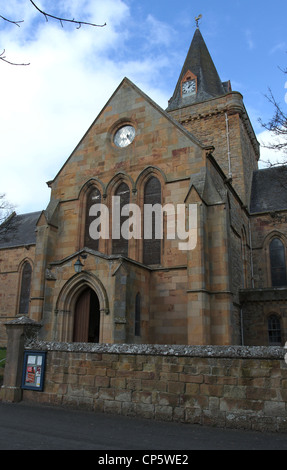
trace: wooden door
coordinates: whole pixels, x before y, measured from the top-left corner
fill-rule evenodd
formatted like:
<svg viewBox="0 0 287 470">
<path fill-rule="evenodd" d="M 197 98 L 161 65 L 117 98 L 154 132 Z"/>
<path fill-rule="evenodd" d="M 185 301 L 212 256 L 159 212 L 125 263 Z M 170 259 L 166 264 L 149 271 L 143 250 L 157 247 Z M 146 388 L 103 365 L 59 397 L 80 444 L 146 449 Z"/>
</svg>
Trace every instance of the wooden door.
<svg viewBox="0 0 287 470">
<path fill-rule="evenodd" d="M 90 311 L 90 306 L 91 290 L 87 288 L 79 297 L 76 303 L 75 311 L 74 324 L 74 329 L 73 342 L 88 342 L 89 321 Z"/>
<path fill-rule="evenodd" d="M 95 343 L 99 342 L 100 330 L 100 309 L 98 296 L 96 294 L 91 288 L 86 288 L 80 295 L 76 303 L 75 309 L 73 341 L 76 342 L 91 342 Z"/>
</svg>

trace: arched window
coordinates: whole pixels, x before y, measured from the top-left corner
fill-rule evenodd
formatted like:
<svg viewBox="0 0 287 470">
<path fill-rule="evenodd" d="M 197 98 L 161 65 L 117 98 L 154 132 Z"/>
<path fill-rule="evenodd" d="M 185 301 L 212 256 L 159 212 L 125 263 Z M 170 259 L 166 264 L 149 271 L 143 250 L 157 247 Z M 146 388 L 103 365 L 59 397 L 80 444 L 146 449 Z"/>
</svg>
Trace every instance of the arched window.
<svg viewBox="0 0 287 470">
<path fill-rule="evenodd" d="M 27 260 L 24 264 L 22 269 L 21 286 L 19 305 L 19 309 L 18 313 L 22 315 L 27 315 L 29 311 L 30 291 L 31 286 L 32 270 L 30 263 Z"/>
<path fill-rule="evenodd" d="M 281 345 L 282 340 L 281 333 L 281 326 L 280 319 L 277 315 L 273 314 L 268 317 L 268 328 L 269 344 L 272 345 Z"/>
<path fill-rule="evenodd" d="M 121 183 L 118 187 L 114 195 L 114 196 L 119 197 L 119 205 L 115 204 L 115 210 L 119 214 L 113 214 L 113 219 L 112 238 L 113 236 L 112 245 L 112 254 L 119 254 L 128 257 L 128 237 L 123 235 L 121 230 L 124 222 L 130 217 L 128 216 L 121 216 L 122 207 L 130 203 L 130 193 L 129 188 L 126 183 Z"/>
<path fill-rule="evenodd" d="M 271 242 L 269 248 L 270 257 L 271 279 L 272 287 L 279 287 L 286 286 L 287 282 L 286 271 L 285 250 L 284 246 L 282 242 L 279 238 L 274 238 Z"/>
<path fill-rule="evenodd" d="M 139 292 L 136 296 L 135 303 L 135 336 L 140 336 L 141 324 L 141 297 Z"/>
<path fill-rule="evenodd" d="M 100 191 L 96 188 L 93 188 L 88 194 L 87 198 L 86 207 L 85 228 L 85 232 L 84 245 L 88 248 L 98 251 L 99 247 L 99 239 L 95 239 L 91 238 L 89 231 L 90 226 L 92 221 L 94 218 L 89 215 L 90 210 L 93 205 L 96 204 L 100 204 L 101 202 L 101 195 Z"/>
<path fill-rule="evenodd" d="M 152 215 L 152 220 L 148 221 L 151 225 L 151 237 L 146 239 L 146 227 L 144 226 L 143 255 L 143 263 L 147 265 L 157 264 L 161 264 L 161 239 L 156 237 L 156 222 L 160 222 L 156 218 L 156 211 L 154 211 Z M 156 177 L 152 176 L 147 182 L 144 189 L 144 205 L 148 204 L 153 205 L 157 204 L 161 204 L 161 186 L 160 182 Z"/>
</svg>

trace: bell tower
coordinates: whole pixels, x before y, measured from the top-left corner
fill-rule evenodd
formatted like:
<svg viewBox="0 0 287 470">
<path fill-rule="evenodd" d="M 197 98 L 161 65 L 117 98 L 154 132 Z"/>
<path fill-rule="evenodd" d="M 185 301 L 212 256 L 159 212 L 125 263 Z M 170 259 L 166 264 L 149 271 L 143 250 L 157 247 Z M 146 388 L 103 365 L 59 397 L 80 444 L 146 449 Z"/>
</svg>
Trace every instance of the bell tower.
<svg viewBox="0 0 287 470">
<path fill-rule="evenodd" d="M 258 161 L 260 154 L 259 145 L 243 102 L 243 98 L 241 94 L 232 90 L 230 81 L 222 82 L 200 31 L 197 20 L 197 26 L 173 94 L 168 103 L 167 112 L 205 145 L 214 147 L 213 155 L 225 175 L 232 183 L 235 189 L 245 205 L 249 206 L 253 170 L 258 169 Z"/>
</svg>

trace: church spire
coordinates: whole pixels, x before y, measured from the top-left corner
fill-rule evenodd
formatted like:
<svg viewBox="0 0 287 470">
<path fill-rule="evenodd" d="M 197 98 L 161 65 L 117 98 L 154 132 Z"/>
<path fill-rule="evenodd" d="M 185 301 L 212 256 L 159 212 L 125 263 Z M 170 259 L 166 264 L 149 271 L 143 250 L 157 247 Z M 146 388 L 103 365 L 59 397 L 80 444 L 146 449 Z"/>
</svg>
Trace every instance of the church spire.
<svg viewBox="0 0 287 470">
<path fill-rule="evenodd" d="M 198 26 L 197 20 L 197 27 L 178 81 L 173 95 L 169 102 L 168 111 L 191 105 L 191 104 L 204 101 L 215 97 L 224 95 L 231 90 L 229 82 L 222 83 L 216 69 Z"/>
</svg>

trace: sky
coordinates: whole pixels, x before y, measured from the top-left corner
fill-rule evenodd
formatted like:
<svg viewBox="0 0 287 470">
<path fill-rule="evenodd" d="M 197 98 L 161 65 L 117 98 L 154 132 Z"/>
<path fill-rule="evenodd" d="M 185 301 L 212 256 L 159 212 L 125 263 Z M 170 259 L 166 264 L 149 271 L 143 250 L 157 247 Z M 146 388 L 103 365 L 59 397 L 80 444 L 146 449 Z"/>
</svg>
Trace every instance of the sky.
<svg viewBox="0 0 287 470">
<path fill-rule="evenodd" d="M 50 18 L 47 22 L 28 0 L 9 0 L 0 6 L 0 15 L 15 21 L 25 20 L 17 26 L 0 19 L 0 55 L 4 50 L 6 59 L 15 63 L 30 63 L 25 66 L 11 65 L 0 60 L 1 105 L 0 110 L 0 194 L 5 193 L 8 201 L 14 205 L 17 214 L 45 210 L 50 198 L 50 190 L 45 182 L 53 179 L 125 76 L 132 81 L 164 109 L 173 93 L 195 30 L 195 17 L 201 14 L 200 29 L 222 81 L 230 80 L 233 90 L 241 93 L 259 143 L 268 143 L 271 139 L 259 123 L 259 118 L 266 122 L 272 117 L 274 109 L 265 96 L 270 88 L 284 111 L 287 112 L 287 75 L 280 70 L 287 67 L 287 0 L 278 0 L 273 3 L 266 0 L 216 0 L 187 1 L 169 0 L 56 0 L 34 0 L 42 10 L 57 16 L 106 25 L 102 27 L 83 26 L 77 30 L 77 25 L 59 22 Z M 261 168 L 268 159 L 280 160 L 280 154 L 273 154 L 261 145 Z"/>
</svg>

